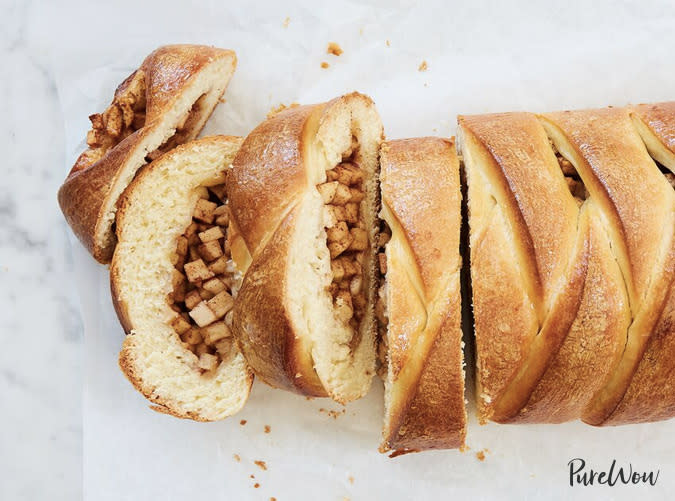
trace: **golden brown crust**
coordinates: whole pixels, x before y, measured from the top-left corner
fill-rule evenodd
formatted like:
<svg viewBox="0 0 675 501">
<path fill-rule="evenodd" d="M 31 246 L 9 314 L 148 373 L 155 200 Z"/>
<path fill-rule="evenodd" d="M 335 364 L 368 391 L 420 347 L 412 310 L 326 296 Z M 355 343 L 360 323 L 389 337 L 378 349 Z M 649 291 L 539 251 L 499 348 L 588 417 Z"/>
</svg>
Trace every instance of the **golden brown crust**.
<svg viewBox="0 0 675 501">
<path fill-rule="evenodd" d="M 228 190 L 233 219 L 253 259 L 244 281 L 234 308 L 234 332 L 241 350 L 257 375 L 270 385 L 310 396 L 328 396 L 313 368 L 311 354 L 304 343 L 295 336 L 295 331 L 288 316 L 286 285 L 287 260 L 291 240 L 297 221 L 297 203 L 301 193 L 308 188 L 309 178 L 305 162 L 308 121 L 312 115 L 320 113 L 325 104 L 300 106 L 284 110 L 260 124 L 246 138 L 233 163 Z"/>
<path fill-rule="evenodd" d="M 102 263 L 108 263 L 112 256 L 113 246 L 99 246 L 95 241 L 95 236 L 97 232 L 97 225 L 102 223 L 102 206 L 121 167 L 134 153 L 139 144 L 143 141 L 148 129 L 141 129 L 136 133 L 127 137 L 107 154 L 104 158 L 87 168 L 79 168 L 71 173 L 59 190 L 58 195 L 59 204 L 65 217 L 73 232 L 96 260 Z"/>
<path fill-rule="evenodd" d="M 459 179 L 459 164 L 453 142 L 435 137 L 384 142 L 380 152 L 382 201 L 392 232 L 392 239 L 387 249 L 388 327 L 388 353 L 389 365 L 387 407 L 381 451 L 395 450 L 399 453 L 433 449 L 460 447 L 464 443 L 466 422 L 464 398 L 464 374 L 462 365 L 461 304 L 459 285 L 459 245 L 461 193 Z"/>
<path fill-rule="evenodd" d="M 280 223 L 292 203 L 297 202 L 299 194 L 308 187 L 308 176 L 305 166 L 305 148 L 307 123 L 312 113 L 320 113 L 325 104 L 299 106 L 283 110 L 260 124 L 248 135 L 234 161 L 230 175 L 232 180 L 228 188 L 228 196 L 235 211 L 234 217 L 251 255 L 255 255 L 257 250 L 265 244 Z M 252 192 L 257 196 L 251 197 Z"/>
<path fill-rule="evenodd" d="M 273 386 L 309 396 L 326 397 L 327 393 L 312 367 L 312 357 L 306 347 L 295 335 L 295 329 L 288 315 L 288 306 L 286 262 L 298 217 L 297 206 L 283 220 L 269 242 L 256 257 L 249 268 L 234 307 L 234 330 L 241 351 L 245 354 L 247 361 L 261 379 Z"/>
<path fill-rule="evenodd" d="M 479 413 L 482 421 L 489 419 L 501 422 L 527 419 L 522 411 L 563 344 L 578 310 L 587 270 L 588 248 L 586 241 L 587 225 L 579 224 L 577 207 L 568 189 L 544 131 L 534 115 L 522 113 L 459 117 L 466 161 L 469 157 L 470 199 L 488 195 L 494 200 L 494 207 L 487 209 L 486 221 L 482 226 L 470 215 L 472 227 L 471 259 L 479 381 Z M 478 205 L 476 201 L 469 206 L 470 212 Z"/>
<path fill-rule="evenodd" d="M 525 247 L 518 252 L 522 257 L 522 265 L 531 271 L 533 284 L 531 288 L 533 300 L 541 318 L 545 305 L 540 303 L 545 303 L 554 291 L 565 264 L 557 256 L 569 254 L 575 242 L 577 208 L 562 177 L 556 160 L 548 144 L 546 134 L 534 115 L 526 113 L 509 113 L 492 115 L 464 116 L 459 118 L 460 125 L 478 141 L 491 158 L 486 163 L 492 170 L 489 175 L 497 196 L 501 198 L 498 202 L 504 207 L 514 228 L 514 239 Z"/>
<path fill-rule="evenodd" d="M 122 83 L 115 92 L 116 96 L 122 94 L 137 73 L 143 73 L 145 84 L 146 114 L 144 126 L 108 150 L 102 158 L 90 157 L 86 152 L 79 158 L 58 192 L 58 200 L 67 221 L 78 238 L 97 261 L 105 264 L 110 261 L 114 247 L 114 235 L 98 225 L 112 225 L 104 216 L 104 207 L 107 203 L 111 188 L 122 174 L 127 164 L 150 135 L 156 130 L 163 115 L 168 112 L 181 97 L 185 89 L 200 71 L 217 59 L 230 59 L 232 65 L 236 64 L 236 56 L 232 51 L 197 45 L 170 45 L 159 48 L 146 58 L 140 68 Z M 207 109 L 202 120 L 198 120 L 185 132 L 183 140 L 189 141 L 198 135 L 212 109 Z M 100 234 L 106 234 L 106 241 L 101 241 Z"/>
<path fill-rule="evenodd" d="M 556 356 L 552 358 L 544 374 L 525 405 L 511 422 L 559 423 L 578 419 L 591 399 L 600 389 L 605 379 L 616 367 L 624 347 L 626 330 L 630 320 L 623 281 L 609 246 L 604 230 L 594 218 L 593 209 L 588 205 L 582 209 L 590 212 L 583 216 L 591 219 L 588 234 L 588 267 L 584 287 L 576 317 Z"/>
<path fill-rule="evenodd" d="M 664 208 L 668 206 L 672 198 L 672 192 L 646 151 L 643 143 L 633 127 L 626 109 L 617 108 L 568 112 L 552 113 L 542 115 L 562 129 L 577 154 L 584 159 L 577 168 L 588 189 L 609 221 L 610 229 L 615 232 L 613 236 L 614 244 L 622 246 L 617 252 L 624 268 L 631 271 L 627 276 L 630 300 L 637 306 L 645 295 L 652 276 L 658 250 L 656 243 L 662 241 Z M 641 182 L 636 186 L 637 178 Z"/>
<path fill-rule="evenodd" d="M 675 173 L 675 101 L 649 104 L 642 104 L 630 107 L 631 114 L 646 126 L 646 130 L 639 130 L 650 152 L 655 159 Z M 644 137 L 648 134 L 650 137 Z"/>
<path fill-rule="evenodd" d="M 613 251 L 619 264 L 627 290 L 632 321 L 629 328 L 625 350 L 616 370 L 609 375 L 604 387 L 585 411 L 584 420 L 592 424 L 623 424 L 653 416 L 665 417 L 675 407 L 670 396 L 663 399 L 662 387 L 672 385 L 671 343 L 675 343 L 667 303 L 672 286 L 675 266 L 675 243 L 673 237 L 675 194 L 648 154 L 631 120 L 627 109 L 609 108 L 547 114 L 545 119 L 556 126 L 569 143 L 577 170 L 602 213 Z"/>
<path fill-rule="evenodd" d="M 333 393 L 319 378 L 314 367 L 313 342 L 307 335 L 299 334 L 307 331 L 307 326 L 294 326 L 291 319 L 291 294 L 304 294 L 300 285 L 291 287 L 289 281 L 302 279 L 289 276 L 292 242 L 296 242 L 301 228 L 300 213 L 309 190 L 314 190 L 322 174 L 315 171 L 327 169 L 326 144 L 319 144 L 322 125 L 346 109 L 358 104 L 374 111 L 374 105 L 368 96 L 353 93 L 322 104 L 299 106 L 283 110 L 267 119 L 249 134 L 236 157 L 229 175 L 228 191 L 233 223 L 245 243 L 252 261 L 241 288 L 234 310 L 234 334 L 242 351 L 255 373 L 269 384 L 306 395 L 325 396 L 329 393 L 336 400 L 357 398 L 356 393 L 345 396 Z M 366 375 L 368 383 L 373 372 L 367 369 Z M 338 385 L 340 379 L 336 378 L 329 384 Z M 312 240 L 305 245 L 315 245 Z"/>
</svg>

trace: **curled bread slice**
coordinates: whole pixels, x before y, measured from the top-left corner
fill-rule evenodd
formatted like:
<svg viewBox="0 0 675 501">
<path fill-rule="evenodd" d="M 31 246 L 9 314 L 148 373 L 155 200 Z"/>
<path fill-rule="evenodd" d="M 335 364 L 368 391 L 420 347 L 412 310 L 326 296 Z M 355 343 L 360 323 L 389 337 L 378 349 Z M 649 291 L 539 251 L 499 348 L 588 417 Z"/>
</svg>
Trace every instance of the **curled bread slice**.
<svg viewBox="0 0 675 501">
<path fill-rule="evenodd" d="M 607 375 L 602 388 L 586 408 L 582 417 L 589 424 L 621 424 L 660 420 L 675 416 L 675 380 L 675 345 L 673 281 L 675 274 L 675 193 L 647 151 L 665 166 L 669 161 L 668 153 L 655 146 L 669 144 L 668 131 L 672 134 L 674 125 L 672 111 L 660 113 L 657 106 L 643 110 L 647 125 L 640 127 L 638 121 L 631 121 L 629 109 L 619 108 L 552 113 L 543 115 L 542 120 L 556 147 L 578 172 L 597 208 L 599 223 L 609 240 L 611 253 L 620 270 L 626 298 L 626 310 L 630 319 L 619 364 Z"/>
<path fill-rule="evenodd" d="M 459 117 L 460 144 L 467 180 L 471 270 L 476 349 L 476 390 L 479 422 L 556 423 L 580 418 L 585 408 L 617 365 L 625 342 L 625 334 L 629 321 L 623 279 L 607 238 L 598 201 L 592 190 L 589 197 L 582 180 L 569 162 L 558 157 L 537 117 L 527 112 Z"/>
<path fill-rule="evenodd" d="M 236 66 L 236 57 L 233 51 L 197 45 L 172 45 L 159 48 L 148 56 L 139 68 L 128 77 L 116 90 L 112 103 L 103 113 L 91 115 L 92 128 L 87 135 L 88 149 L 81 154 L 58 193 L 59 204 L 72 230 L 96 260 L 102 263 L 110 262 L 115 244 L 114 224 L 117 200 L 140 167 L 179 144 L 194 139 L 199 133 L 223 94 Z"/>
<path fill-rule="evenodd" d="M 301 106 L 285 110 L 265 121 L 248 135 L 234 161 L 228 188 L 233 220 L 241 236 L 241 244 L 251 256 L 252 261 L 242 285 L 234 311 L 235 333 L 243 353 L 256 374 L 271 385 L 307 395 L 330 396 L 340 402 L 355 400 L 368 391 L 375 368 L 375 334 L 374 307 L 376 288 L 375 242 L 378 229 L 378 152 L 383 133 L 380 119 L 371 98 L 354 92 L 320 105 Z"/>
<path fill-rule="evenodd" d="M 240 278 L 238 263 L 231 260 L 228 241 L 233 238 L 229 226 L 224 185 L 226 172 L 241 142 L 240 138 L 214 136 L 182 145 L 156 160 L 139 173 L 122 195 L 116 220 L 118 241 L 110 270 L 112 297 L 119 319 L 128 335 L 124 341 L 119 359 L 121 369 L 134 386 L 154 404 L 153 409 L 180 417 L 203 421 L 222 419 L 240 410 L 246 401 L 252 384 L 252 375 L 231 337 L 231 306 Z"/>
<path fill-rule="evenodd" d="M 385 278 L 381 287 L 376 310 L 382 329 L 381 335 L 386 353 L 385 414 L 381 452 L 395 450 L 394 454 L 432 449 L 455 448 L 463 446 L 466 430 L 466 414 L 464 396 L 464 375 L 462 350 L 459 240 L 461 221 L 461 194 L 459 168 L 454 142 L 438 138 L 420 138 L 384 142 L 380 153 L 382 216 L 392 234 L 379 258 L 385 261 L 379 265 Z"/>
</svg>

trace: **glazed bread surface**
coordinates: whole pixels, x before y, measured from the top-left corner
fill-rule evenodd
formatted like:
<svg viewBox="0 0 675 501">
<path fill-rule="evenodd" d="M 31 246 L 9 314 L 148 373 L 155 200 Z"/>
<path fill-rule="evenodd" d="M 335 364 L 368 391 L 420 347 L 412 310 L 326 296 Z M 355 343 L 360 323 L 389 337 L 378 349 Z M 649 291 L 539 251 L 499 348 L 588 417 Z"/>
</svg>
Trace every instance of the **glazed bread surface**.
<svg viewBox="0 0 675 501">
<path fill-rule="evenodd" d="M 200 187 L 219 185 L 225 181 L 225 173 L 242 141 L 239 137 L 213 136 L 185 144 L 164 155 L 142 170 L 125 191 L 117 215 L 117 231 L 118 243 L 114 253 L 110 273 L 113 302 L 119 318 L 127 334 L 119 358 L 120 367 L 132 384 L 153 403 L 152 409 L 179 417 L 203 421 L 219 420 L 237 412 L 246 402 L 253 379 L 241 353 L 237 352 L 229 361 L 223 362 L 213 371 L 205 373 L 198 367 L 198 357 L 187 349 L 169 322 L 176 315 L 166 298 L 171 291 L 177 240 L 191 222 Z"/>
<path fill-rule="evenodd" d="M 675 416 L 675 334 L 673 306 L 673 279 L 675 271 L 675 192 L 648 153 L 668 162 L 652 144 L 655 137 L 661 145 L 668 144 L 674 126 L 672 113 L 659 114 L 652 106 L 648 132 L 631 121 L 629 108 L 611 108 L 546 114 L 541 118 L 557 148 L 576 168 L 598 208 L 599 220 L 609 240 L 611 251 L 620 269 L 626 296 L 626 311 L 630 319 L 619 364 L 608 376 L 602 389 L 584 411 L 582 418 L 588 423 L 596 425 L 610 425 L 662 420 Z M 654 116 L 660 117 L 661 125 L 656 125 Z"/>
<path fill-rule="evenodd" d="M 432 449 L 457 448 L 464 444 L 466 421 L 461 323 L 460 266 L 459 244 L 461 220 L 461 192 L 458 160 L 453 140 L 429 137 L 384 142 L 380 152 L 382 209 L 380 214 L 391 230 L 391 238 L 386 245 L 386 272 L 383 292 L 387 322 L 386 330 L 387 368 L 385 380 L 385 414 L 381 452 L 394 450 L 396 454 Z"/>
<path fill-rule="evenodd" d="M 508 113 L 493 115 L 459 117 L 461 147 L 468 185 L 471 269 L 476 348 L 476 378 L 479 420 L 503 422 L 561 422 L 577 418 L 616 364 L 625 339 L 627 321 L 621 275 L 612 258 L 604 232 L 595 221 L 597 206 L 593 199 L 574 199 L 545 132 L 535 115 L 526 113 Z"/>
<path fill-rule="evenodd" d="M 139 68 L 118 87 L 110 107 L 103 113 L 90 116 L 93 127 L 86 138 L 90 148 L 81 154 L 58 193 L 59 204 L 74 233 L 95 259 L 102 263 L 109 263 L 116 243 L 113 228 L 118 199 L 139 168 L 163 152 L 198 135 L 224 92 L 236 66 L 236 57 L 233 51 L 198 45 L 170 45 L 161 47 L 149 55 Z"/>
<path fill-rule="evenodd" d="M 631 117 L 651 156 L 662 165 L 669 169 L 671 173 L 675 174 L 675 101 L 650 104 L 643 104 L 630 107 Z"/>
<path fill-rule="evenodd" d="M 375 327 L 373 306 L 376 287 L 374 244 L 377 231 L 377 205 L 378 150 L 382 137 L 382 125 L 371 99 L 356 92 L 323 104 L 295 107 L 281 112 L 261 124 L 248 135 L 234 161 L 228 191 L 234 224 L 240 233 L 241 241 L 232 245 L 245 247 L 252 260 L 234 308 L 234 333 L 245 356 L 256 374 L 271 385 L 307 395 L 331 397 L 342 403 L 362 396 L 368 391 L 375 368 Z M 333 275 L 327 240 L 324 200 L 316 185 L 327 182 L 327 172 L 341 162 L 344 153 L 352 148 L 353 141 L 357 142 L 356 158 L 362 174 L 365 197 L 360 203 L 369 241 L 363 265 L 363 290 L 366 296 L 365 314 L 356 332 L 339 319 L 328 291 Z"/>
</svg>

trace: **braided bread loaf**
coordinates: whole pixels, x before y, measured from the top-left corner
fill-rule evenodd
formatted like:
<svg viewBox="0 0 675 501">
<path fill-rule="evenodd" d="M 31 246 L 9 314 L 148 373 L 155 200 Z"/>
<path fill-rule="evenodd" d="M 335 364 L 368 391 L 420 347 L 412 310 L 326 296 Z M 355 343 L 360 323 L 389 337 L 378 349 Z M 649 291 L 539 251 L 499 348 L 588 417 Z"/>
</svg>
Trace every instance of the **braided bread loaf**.
<svg viewBox="0 0 675 501">
<path fill-rule="evenodd" d="M 673 232 L 675 195 L 645 147 L 625 108 L 548 114 L 540 117 L 526 113 L 459 117 L 463 158 L 468 180 L 472 284 L 477 357 L 476 361 L 479 420 L 503 422 L 559 422 L 580 418 L 594 425 L 663 419 L 675 413 L 675 394 L 668 376 L 673 339 L 672 310 L 664 307 L 668 303 L 673 277 Z M 657 134 L 660 129 L 645 127 Z"/>
</svg>

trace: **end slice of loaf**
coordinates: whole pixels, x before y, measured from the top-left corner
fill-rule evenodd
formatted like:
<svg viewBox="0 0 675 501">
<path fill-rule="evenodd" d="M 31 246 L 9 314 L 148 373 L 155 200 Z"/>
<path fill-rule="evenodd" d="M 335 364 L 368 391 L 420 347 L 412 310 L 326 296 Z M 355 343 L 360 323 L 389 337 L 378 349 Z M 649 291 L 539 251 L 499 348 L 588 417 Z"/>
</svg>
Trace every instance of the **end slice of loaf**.
<svg viewBox="0 0 675 501">
<path fill-rule="evenodd" d="M 196 138 L 223 94 L 236 67 L 236 56 L 233 51 L 198 45 L 172 45 L 161 47 L 149 55 L 140 67 L 117 88 L 113 102 L 105 112 L 91 116 L 93 127 L 87 137 L 90 147 L 79 158 L 58 192 L 58 201 L 67 221 L 78 238 L 98 262 L 109 263 L 115 244 L 114 224 L 117 201 L 140 167 L 146 164 L 148 155 L 154 157 L 176 145 Z M 128 114 L 135 115 L 132 126 L 128 119 Z"/>
</svg>

